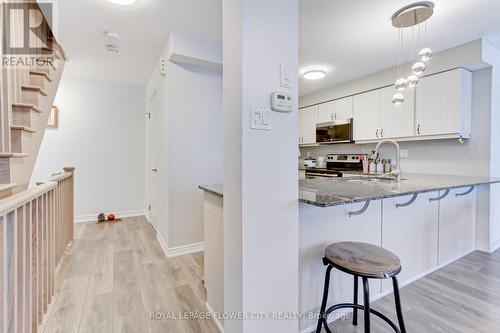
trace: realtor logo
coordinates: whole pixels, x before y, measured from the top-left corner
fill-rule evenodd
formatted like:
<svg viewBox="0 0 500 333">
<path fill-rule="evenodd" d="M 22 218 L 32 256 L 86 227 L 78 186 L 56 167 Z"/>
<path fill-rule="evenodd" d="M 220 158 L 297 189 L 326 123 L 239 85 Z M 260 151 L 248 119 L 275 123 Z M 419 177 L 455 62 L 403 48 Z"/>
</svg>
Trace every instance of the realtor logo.
<svg viewBox="0 0 500 333">
<path fill-rule="evenodd" d="M 32 55 L 46 56 L 52 54 L 52 42 L 53 36 L 50 26 L 52 23 L 53 7 L 52 3 L 23 2 L 2 2 L 1 7 L 3 18 L 3 24 L 1 28 L 3 29 L 3 56 L 10 55 Z"/>
</svg>

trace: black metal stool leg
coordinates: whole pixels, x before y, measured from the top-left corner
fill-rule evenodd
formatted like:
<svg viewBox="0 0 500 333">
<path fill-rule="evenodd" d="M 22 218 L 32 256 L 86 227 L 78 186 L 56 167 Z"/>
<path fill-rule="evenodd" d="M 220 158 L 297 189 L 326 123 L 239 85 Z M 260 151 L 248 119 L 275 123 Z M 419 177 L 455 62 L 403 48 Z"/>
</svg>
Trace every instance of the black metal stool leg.
<svg viewBox="0 0 500 333">
<path fill-rule="evenodd" d="M 399 287 L 398 282 L 396 277 L 395 276 L 392 278 L 393 282 L 393 286 L 395 299 L 396 311 L 401 333 L 406 333 L 406 332 L 402 311 L 401 301 L 400 298 Z"/>
<path fill-rule="evenodd" d="M 354 305 L 358 305 L 358 276 L 354 276 L 354 299 L 353 303 Z M 356 308 L 354 308 L 353 313 L 353 325 L 357 326 L 358 322 L 358 309 Z"/>
<path fill-rule="evenodd" d="M 369 288 L 369 283 L 367 278 L 363 276 L 362 281 L 363 279 L 364 299 L 364 332 L 366 333 L 370 333 L 370 309 Z"/>
<path fill-rule="evenodd" d="M 329 287 L 331 270 L 332 270 L 333 266 L 329 265 L 328 266 L 326 272 L 325 279 L 324 290 L 321 308 L 320 312 L 320 316 L 318 320 L 317 328 L 316 333 L 320 333 L 324 321 L 325 324 L 327 323 L 326 318 L 326 308 L 327 304 Z"/>
</svg>

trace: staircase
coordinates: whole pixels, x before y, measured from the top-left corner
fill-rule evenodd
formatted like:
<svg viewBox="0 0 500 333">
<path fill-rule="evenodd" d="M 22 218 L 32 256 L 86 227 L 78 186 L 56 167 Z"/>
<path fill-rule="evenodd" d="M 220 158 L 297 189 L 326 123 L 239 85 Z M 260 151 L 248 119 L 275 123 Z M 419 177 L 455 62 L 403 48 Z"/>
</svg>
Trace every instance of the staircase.
<svg viewBox="0 0 500 333">
<path fill-rule="evenodd" d="M 3 67 L 0 79 L 1 124 L 0 139 L 0 200 L 14 194 L 27 190 L 38 153 L 66 60 L 63 50 L 54 37 L 48 24 L 44 19 L 43 23 L 38 29 L 42 44 L 43 55 L 31 54 L 34 56 L 54 59 L 49 63 L 34 66 L 12 67 Z M 2 45 L 1 56 L 10 55 L 5 53 Z M 22 32 L 22 20 L 17 23 Z M 3 39 L 8 32 L 2 32 Z"/>
<path fill-rule="evenodd" d="M 38 11 L 39 5 L 35 0 L 15 0 L 15 4 L 31 8 L 35 7 L 35 11 L 18 11 L 14 14 L 6 8 L 6 0 L 0 0 L 0 54 L 2 58 L 0 76 L 0 333 L 38 333 L 51 312 L 56 291 L 55 284 L 58 270 L 74 234 L 74 168 L 67 168 L 33 187 L 28 188 L 35 163 L 57 91 L 66 60 L 63 49 L 56 41 L 45 17 Z M 7 49 L 6 44 L 12 47 L 12 40 L 23 46 L 27 35 L 30 45 L 22 50 L 28 54 L 14 55 Z M 31 28 L 25 33 L 23 13 L 29 13 L 29 21 L 41 22 L 37 29 Z M 25 61 L 23 65 L 3 66 L 5 58 L 18 60 L 31 58 L 39 60 L 34 62 Z M 10 19 L 10 26 L 3 23 Z"/>
</svg>

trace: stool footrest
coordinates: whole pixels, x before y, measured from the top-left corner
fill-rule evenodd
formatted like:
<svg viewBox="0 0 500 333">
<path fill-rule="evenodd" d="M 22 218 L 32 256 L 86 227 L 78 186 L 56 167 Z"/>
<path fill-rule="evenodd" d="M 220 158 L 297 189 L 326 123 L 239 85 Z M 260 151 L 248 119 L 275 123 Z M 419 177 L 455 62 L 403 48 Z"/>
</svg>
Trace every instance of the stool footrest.
<svg viewBox="0 0 500 333">
<path fill-rule="evenodd" d="M 337 310 L 345 308 L 350 308 L 355 309 L 364 310 L 364 306 L 362 305 L 358 305 L 351 303 L 342 303 L 334 305 L 326 310 L 324 318 L 322 318 L 327 333 L 331 333 L 330 329 L 328 328 L 327 319 L 328 315 Z M 388 317 L 381 313 L 371 308 L 369 309 L 371 314 L 375 315 L 383 320 L 397 333 L 401 333 L 400 330 Z"/>
</svg>

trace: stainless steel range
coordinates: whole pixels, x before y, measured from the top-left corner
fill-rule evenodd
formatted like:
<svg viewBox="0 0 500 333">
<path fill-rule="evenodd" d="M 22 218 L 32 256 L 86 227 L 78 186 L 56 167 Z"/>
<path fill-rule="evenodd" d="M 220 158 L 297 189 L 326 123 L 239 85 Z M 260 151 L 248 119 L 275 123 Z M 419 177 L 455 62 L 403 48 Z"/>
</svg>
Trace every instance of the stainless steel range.
<svg viewBox="0 0 500 333">
<path fill-rule="evenodd" d="M 357 174 L 361 175 L 363 170 L 363 166 L 362 159 L 360 154 L 328 154 L 326 162 L 326 169 L 310 168 L 306 170 L 306 179 L 323 178 L 332 178 L 343 177 L 347 176 L 351 174 L 355 175 Z"/>
</svg>

